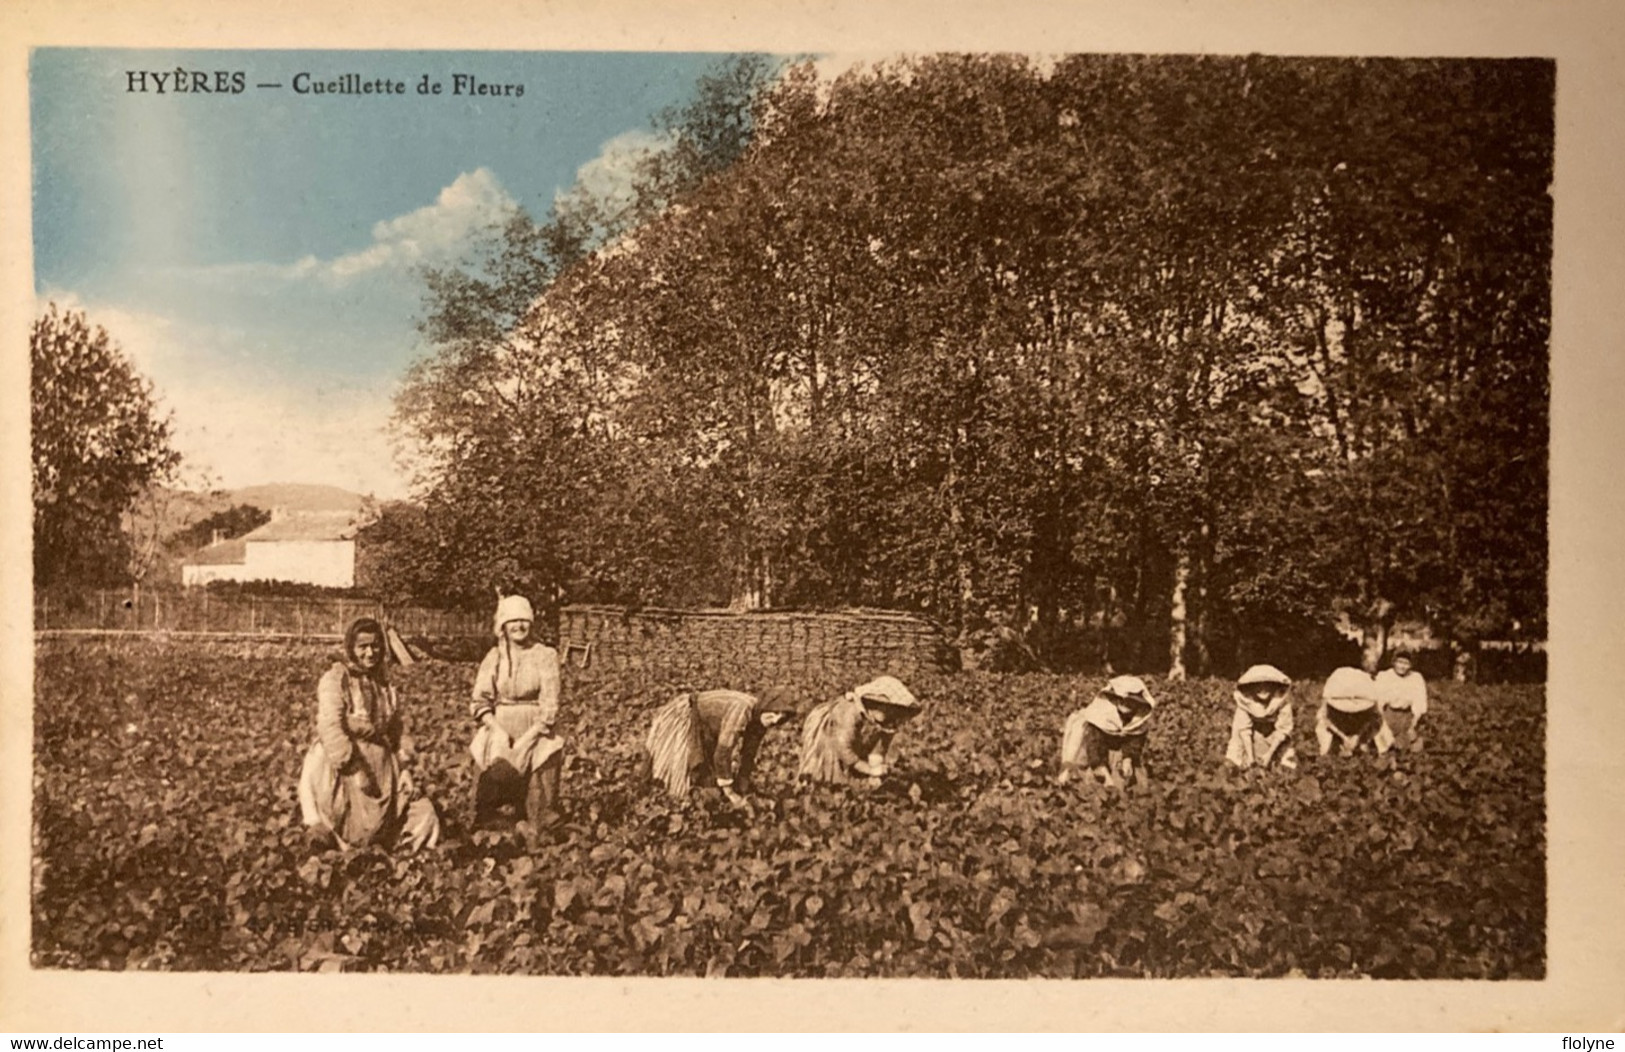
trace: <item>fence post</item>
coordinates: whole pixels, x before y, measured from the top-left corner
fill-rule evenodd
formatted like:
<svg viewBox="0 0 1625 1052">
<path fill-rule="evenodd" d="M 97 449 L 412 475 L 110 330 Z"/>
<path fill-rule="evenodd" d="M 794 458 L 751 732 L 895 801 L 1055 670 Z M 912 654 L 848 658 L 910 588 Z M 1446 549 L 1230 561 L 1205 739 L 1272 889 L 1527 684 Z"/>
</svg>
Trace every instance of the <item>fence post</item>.
<svg viewBox="0 0 1625 1052">
<path fill-rule="evenodd" d="M 250 634 L 257 632 L 257 600 L 251 596 L 250 599 Z"/>
</svg>

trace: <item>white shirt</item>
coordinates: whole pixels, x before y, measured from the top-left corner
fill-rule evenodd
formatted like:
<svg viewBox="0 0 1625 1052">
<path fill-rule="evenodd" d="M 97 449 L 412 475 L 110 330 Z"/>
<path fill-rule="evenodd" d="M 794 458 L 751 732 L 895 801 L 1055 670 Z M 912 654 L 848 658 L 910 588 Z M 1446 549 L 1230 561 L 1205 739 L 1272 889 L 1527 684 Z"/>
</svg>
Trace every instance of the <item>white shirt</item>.
<svg viewBox="0 0 1625 1052">
<path fill-rule="evenodd" d="M 1379 698 L 1385 707 L 1402 710 L 1410 710 L 1418 717 L 1426 713 L 1428 706 L 1428 695 L 1424 677 L 1414 669 L 1402 677 L 1391 668 L 1382 671 L 1375 677 Z"/>
</svg>

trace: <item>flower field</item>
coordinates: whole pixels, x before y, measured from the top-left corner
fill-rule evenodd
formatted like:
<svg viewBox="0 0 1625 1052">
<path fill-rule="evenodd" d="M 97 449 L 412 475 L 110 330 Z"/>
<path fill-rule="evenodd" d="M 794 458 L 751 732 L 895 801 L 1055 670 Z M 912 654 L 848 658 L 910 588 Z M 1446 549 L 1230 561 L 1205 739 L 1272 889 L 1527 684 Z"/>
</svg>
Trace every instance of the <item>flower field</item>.
<svg viewBox="0 0 1625 1052">
<path fill-rule="evenodd" d="M 1312 683 L 1296 688 L 1298 772 L 1235 773 L 1221 762 L 1231 710 L 1228 682 L 1151 683 L 1161 702 L 1147 754 L 1154 782 L 1133 793 L 1053 784 L 1062 720 L 1103 682 L 1091 677 L 967 673 L 911 682 L 927 713 L 900 734 L 894 772 L 880 788 L 797 787 L 792 778 L 796 728 L 774 730 L 763 750 L 753 818 L 706 797 L 678 807 L 635 781 L 636 751 L 653 710 L 678 686 L 704 686 L 646 674 L 575 673 L 565 687 L 568 830 L 532 852 L 514 832 L 470 830 L 467 693 L 473 665 L 426 661 L 396 674 L 419 751 L 416 778 L 441 809 L 446 835 L 439 849 L 404 858 L 373 850 L 308 854 L 294 796 L 300 760 L 310 741 L 321 656 L 210 650 L 151 642 L 44 643 L 36 649 L 32 947 L 36 967 L 97 969 L 390 971 L 625 975 L 1031 977 L 1150 976 L 1538 978 L 1545 974 L 1544 690 L 1538 686 L 1437 685 L 1423 750 L 1390 763 L 1314 757 Z M 810 699 L 851 684 L 807 684 Z"/>
</svg>

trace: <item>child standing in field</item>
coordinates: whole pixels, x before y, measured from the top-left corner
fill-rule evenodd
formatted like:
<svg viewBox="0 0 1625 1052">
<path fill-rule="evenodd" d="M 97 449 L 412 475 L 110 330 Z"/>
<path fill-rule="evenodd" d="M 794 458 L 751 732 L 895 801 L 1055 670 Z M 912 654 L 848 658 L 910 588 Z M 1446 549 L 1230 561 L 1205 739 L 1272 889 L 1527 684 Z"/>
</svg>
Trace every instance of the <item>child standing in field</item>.
<svg viewBox="0 0 1625 1052">
<path fill-rule="evenodd" d="M 1422 675 L 1414 670 L 1410 652 L 1400 651 L 1395 654 L 1390 668 L 1379 673 L 1375 678 L 1384 721 L 1395 739 L 1397 747 L 1408 750 L 1417 749 L 1422 744 L 1417 729 L 1428 708 L 1428 693 L 1426 683 Z"/>
<path fill-rule="evenodd" d="M 834 700 L 813 707 L 803 723 L 799 775 L 823 782 L 844 783 L 864 778 L 876 783 L 888 771 L 888 753 L 899 728 L 921 711 L 919 701 L 898 679 L 883 675 Z"/>
<path fill-rule="evenodd" d="M 1294 725 L 1293 709 L 1290 703 L 1292 681 L 1287 675 L 1271 665 L 1256 665 L 1246 670 L 1238 680 L 1234 694 L 1235 708 L 1226 755 L 1226 761 L 1240 768 L 1275 766 L 1290 770 L 1297 767 L 1297 757 L 1291 741 Z"/>
<path fill-rule="evenodd" d="M 1112 679 L 1088 705 L 1072 713 L 1064 725 L 1059 785 L 1072 781 L 1080 766 L 1086 768 L 1098 783 L 1117 786 L 1132 785 L 1147 778 L 1143 754 L 1156 701 L 1140 677 L 1119 676 Z"/>
<path fill-rule="evenodd" d="M 1322 756 L 1341 751 L 1352 755 L 1368 748 L 1381 756 L 1393 747 L 1393 737 L 1382 717 L 1376 681 L 1361 668 L 1344 667 L 1334 670 L 1324 686 L 1316 724 L 1316 734 Z"/>
</svg>

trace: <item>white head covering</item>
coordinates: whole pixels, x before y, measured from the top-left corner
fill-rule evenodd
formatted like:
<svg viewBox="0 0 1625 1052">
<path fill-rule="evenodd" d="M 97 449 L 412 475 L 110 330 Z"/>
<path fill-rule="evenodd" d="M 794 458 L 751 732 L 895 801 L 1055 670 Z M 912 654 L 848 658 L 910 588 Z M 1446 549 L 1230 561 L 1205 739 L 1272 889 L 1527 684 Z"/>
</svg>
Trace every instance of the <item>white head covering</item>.
<svg viewBox="0 0 1625 1052">
<path fill-rule="evenodd" d="M 1377 685 L 1372 677 L 1362 669 L 1351 667 L 1343 667 L 1335 670 L 1328 678 L 1322 692 L 1322 697 L 1328 706 L 1337 710 L 1351 713 L 1368 711 L 1376 706 Z"/>
<path fill-rule="evenodd" d="M 1275 684 L 1289 687 L 1293 684 L 1291 678 L 1277 668 L 1271 665 L 1254 665 L 1246 670 L 1237 681 L 1237 686 L 1246 686 L 1256 684 Z"/>
<path fill-rule="evenodd" d="M 853 695 L 863 702 L 873 701 L 905 709 L 918 709 L 921 705 L 907 687 L 894 677 L 888 676 L 881 676 L 854 689 Z"/>
<path fill-rule="evenodd" d="M 501 598 L 498 604 L 493 625 L 494 633 L 500 637 L 504 626 L 509 622 L 519 620 L 534 622 L 534 615 L 532 606 L 528 599 L 521 595 L 510 595 Z"/>
<path fill-rule="evenodd" d="M 1130 675 L 1121 675 L 1109 680 L 1104 691 L 1120 698 L 1141 700 L 1154 707 L 1156 703 L 1147 686 L 1141 678 Z"/>
<path fill-rule="evenodd" d="M 1136 676 L 1122 675 L 1111 679 L 1094 699 L 1082 710 L 1084 721 L 1111 735 L 1144 734 L 1148 730 L 1150 718 L 1156 702 L 1143 680 Z M 1115 699 L 1142 701 L 1146 707 L 1132 714 L 1126 723 Z"/>
<path fill-rule="evenodd" d="M 1253 718 L 1259 720 L 1268 719 L 1287 705 L 1292 680 L 1288 676 L 1272 665 L 1255 665 L 1246 670 L 1238 680 L 1233 696 L 1236 703 Z M 1265 704 L 1261 704 L 1248 695 L 1244 688 L 1258 684 L 1267 684 L 1282 687 L 1281 694 Z"/>
</svg>

